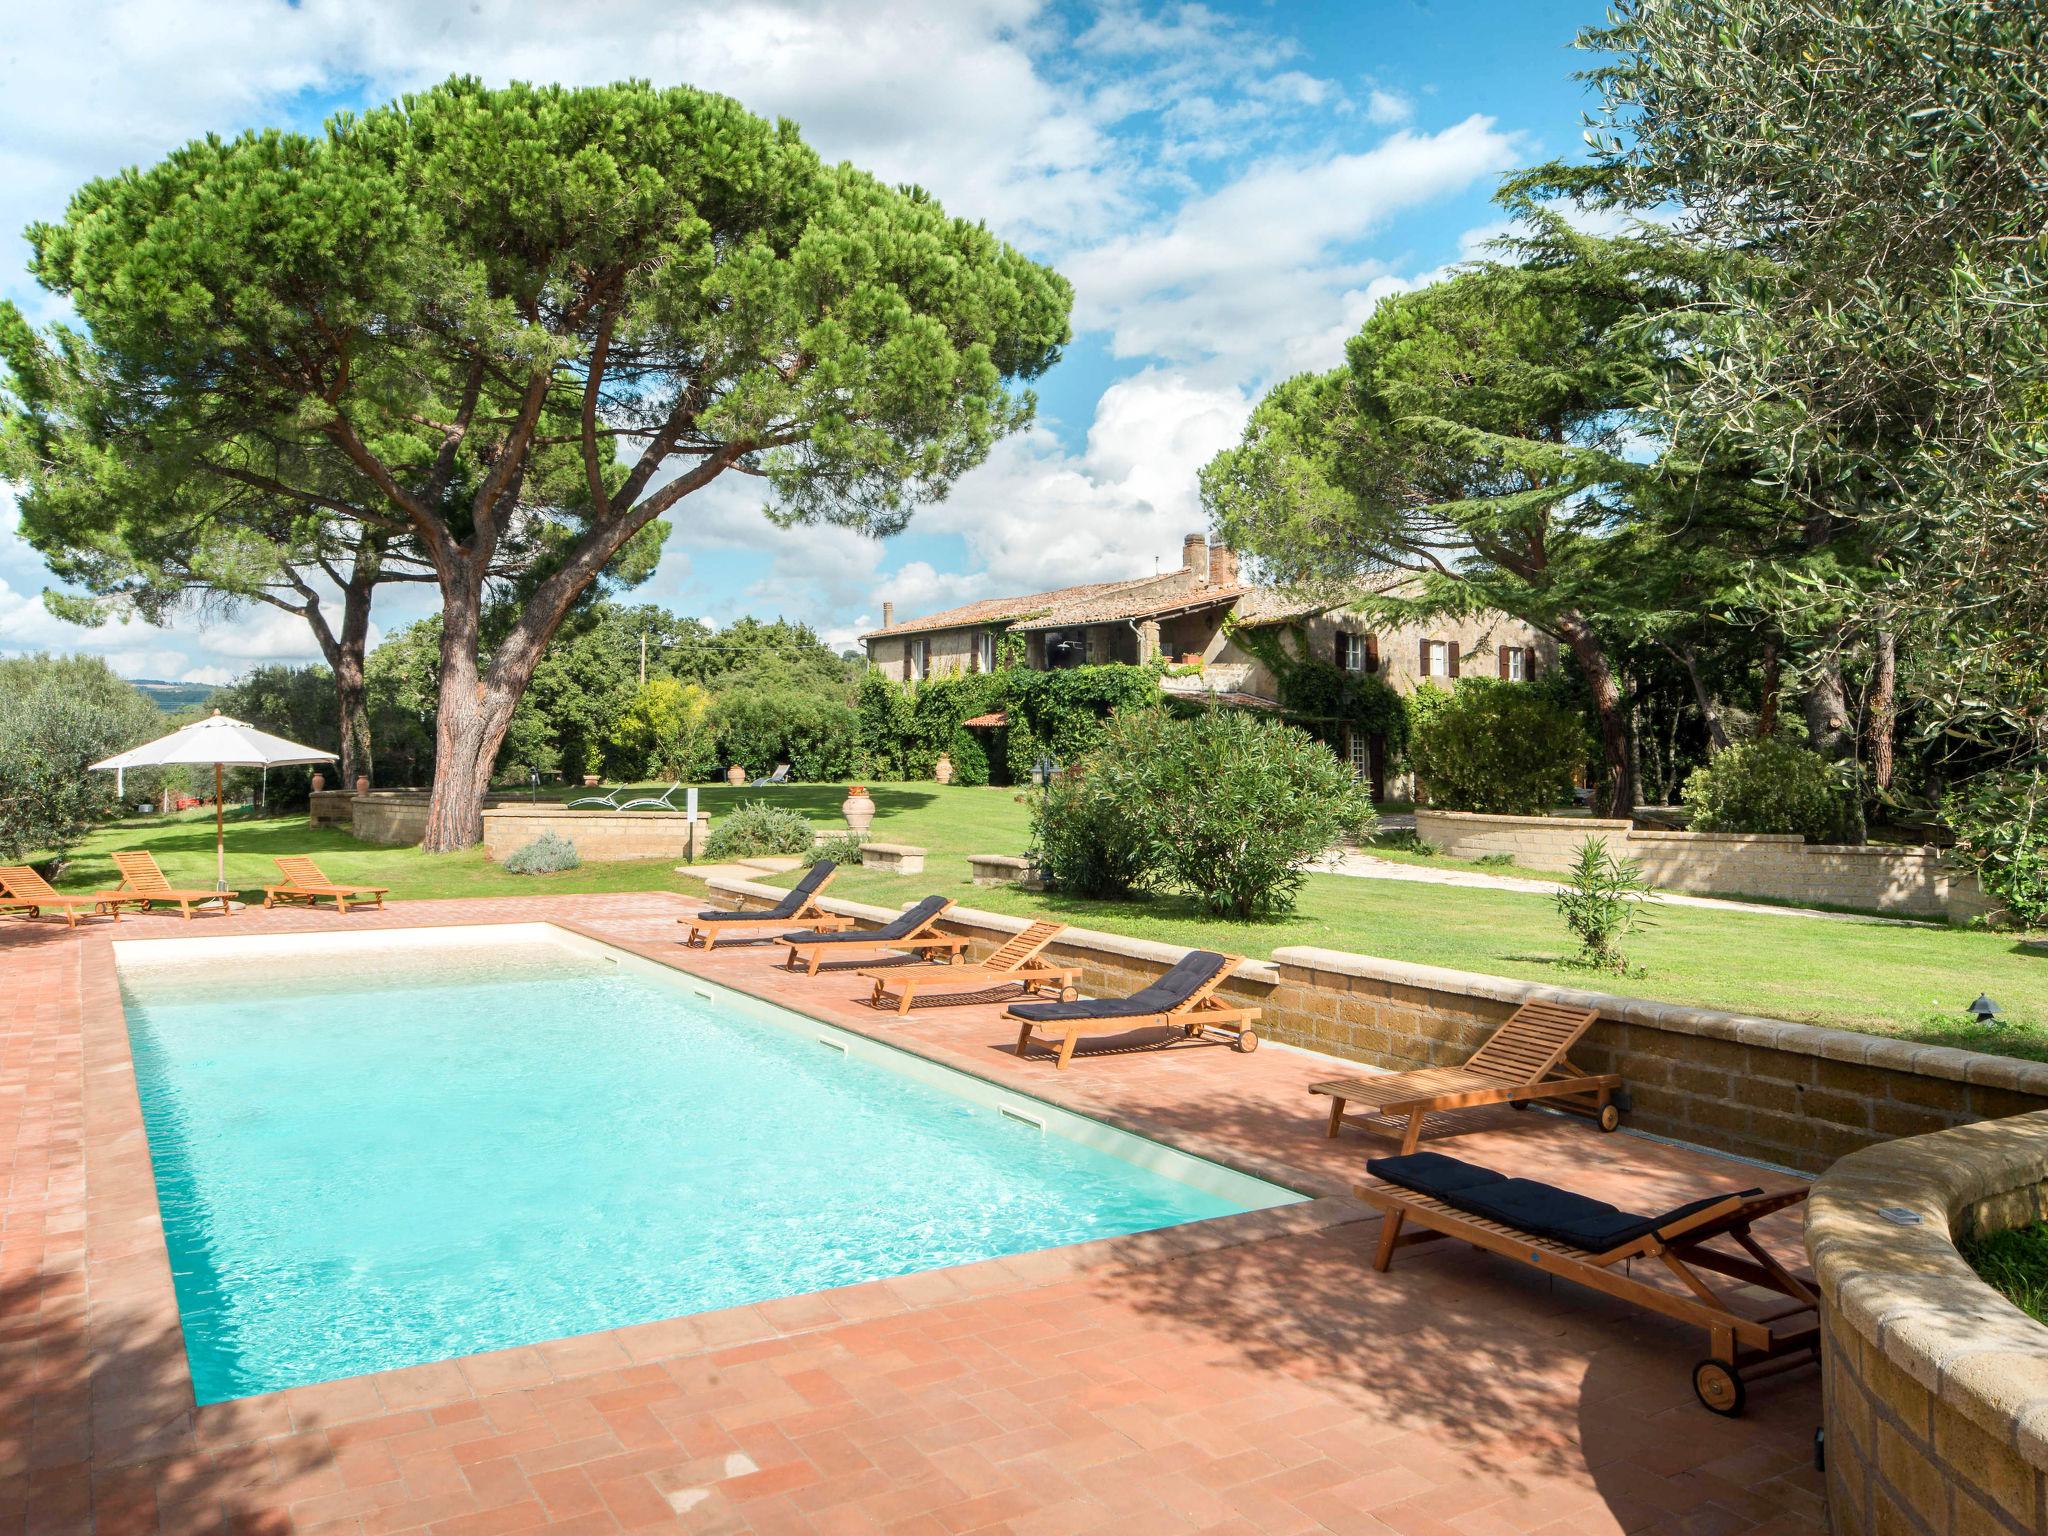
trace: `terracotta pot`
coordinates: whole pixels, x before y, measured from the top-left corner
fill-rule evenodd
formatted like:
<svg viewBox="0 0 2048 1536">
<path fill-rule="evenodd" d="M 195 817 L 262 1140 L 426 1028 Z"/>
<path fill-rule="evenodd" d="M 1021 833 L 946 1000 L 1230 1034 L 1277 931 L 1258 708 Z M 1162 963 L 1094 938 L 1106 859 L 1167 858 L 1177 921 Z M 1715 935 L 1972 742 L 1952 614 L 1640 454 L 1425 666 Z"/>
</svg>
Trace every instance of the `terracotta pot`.
<svg viewBox="0 0 2048 1536">
<path fill-rule="evenodd" d="M 601 781 L 601 776 L 596 774 L 584 774 L 582 778 L 582 786 L 588 788 L 597 787 Z"/>
<path fill-rule="evenodd" d="M 316 771 L 311 775 L 311 787 L 313 792 L 322 792 L 325 788 L 326 782 L 324 774 Z"/>
<path fill-rule="evenodd" d="M 355 792 L 360 795 L 370 793 L 370 778 L 367 774 L 358 776 L 355 782 Z"/>
<path fill-rule="evenodd" d="M 954 768 L 949 755 L 942 752 L 935 765 L 934 772 L 935 781 L 943 785 L 950 783 L 954 773 Z"/>
<path fill-rule="evenodd" d="M 852 832 L 858 835 L 866 833 L 876 814 L 876 804 L 869 796 L 865 787 L 856 785 L 849 788 L 848 796 L 842 803 L 841 810 Z"/>
<path fill-rule="evenodd" d="M 731 765 L 727 771 L 726 778 L 729 785 L 736 786 L 744 786 L 748 780 L 747 771 L 741 765 Z"/>
</svg>

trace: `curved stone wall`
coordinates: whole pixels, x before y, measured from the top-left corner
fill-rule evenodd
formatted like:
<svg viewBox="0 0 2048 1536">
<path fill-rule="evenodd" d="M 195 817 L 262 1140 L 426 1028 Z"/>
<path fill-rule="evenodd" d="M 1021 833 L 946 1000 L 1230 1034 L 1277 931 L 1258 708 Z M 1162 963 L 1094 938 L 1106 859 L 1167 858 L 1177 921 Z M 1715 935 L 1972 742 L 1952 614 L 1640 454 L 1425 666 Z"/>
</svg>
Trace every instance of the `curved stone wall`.
<svg viewBox="0 0 2048 1536">
<path fill-rule="evenodd" d="M 1843 1536 L 1883 1533 L 2048 1533 L 2048 1331 L 1982 1282 L 1957 1251 L 1957 1239 L 2033 1221 L 2043 1214 L 2048 1170 L 2048 1110 L 1873 1146 L 1843 1158 L 1812 1188 L 1805 1235 L 1822 1296 L 1827 1477 L 1832 1528 Z"/>
</svg>

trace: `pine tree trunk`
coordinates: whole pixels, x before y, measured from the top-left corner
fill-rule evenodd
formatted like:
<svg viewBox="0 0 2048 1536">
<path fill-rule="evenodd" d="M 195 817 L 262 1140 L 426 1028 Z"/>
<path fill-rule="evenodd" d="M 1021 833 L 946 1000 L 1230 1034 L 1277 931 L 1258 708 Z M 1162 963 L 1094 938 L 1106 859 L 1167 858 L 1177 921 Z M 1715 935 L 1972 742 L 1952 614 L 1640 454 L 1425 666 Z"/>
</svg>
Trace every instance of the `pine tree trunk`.
<svg viewBox="0 0 2048 1536">
<path fill-rule="evenodd" d="M 518 691 L 510 693 L 511 704 L 481 676 L 479 650 L 482 599 L 481 582 L 458 572 L 455 581 L 443 580 L 443 632 L 441 641 L 434 780 L 422 848 L 430 852 L 452 851 L 477 844 L 482 838 L 482 810 L 496 753 L 508 726 Z"/>
<path fill-rule="evenodd" d="M 1731 743 L 1718 701 L 1706 687 L 1698 669 L 1696 653 L 1690 647 L 1677 653 L 1688 676 L 1708 737 L 1710 755 L 1726 749 Z"/>
<path fill-rule="evenodd" d="M 1850 727 L 1847 695 L 1839 660 L 1831 654 L 1822 664 L 1813 681 L 1802 693 L 1802 708 L 1812 749 L 1830 761 L 1854 756 L 1855 734 Z"/>
<path fill-rule="evenodd" d="M 1600 730 L 1605 795 L 1600 814 L 1617 819 L 1633 818 L 1637 796 L 1620 690 L 1603 646 L 1584 619 L 1575 613 L 1560 616 L 1555 627 L 1560 638 L 1567 644 L 1589 685 Z"/>
<path fill-rule="evenodd" d="M 1764 646 L 1760 706 L 1756 733 L 1760 739 L 1767 739 L 1775 735 L 1777 729 L 1781 680 L 1781 664 L 1779 648 L 1775 641 L 1767 641 Z"/>
</svg>

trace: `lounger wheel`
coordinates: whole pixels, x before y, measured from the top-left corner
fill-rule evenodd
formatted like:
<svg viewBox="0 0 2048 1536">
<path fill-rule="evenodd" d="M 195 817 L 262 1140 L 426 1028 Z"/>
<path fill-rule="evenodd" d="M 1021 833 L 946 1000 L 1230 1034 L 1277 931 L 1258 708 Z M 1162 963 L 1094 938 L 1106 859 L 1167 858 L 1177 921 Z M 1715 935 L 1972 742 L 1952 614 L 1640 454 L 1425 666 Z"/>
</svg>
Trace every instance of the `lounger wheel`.
<svg viewBox="0 0 2048 1536">
<path fill-rule="evenodd" d="M 1599 1106 L 1596 1122 L 1601 1132 L 1613 1132 L 1618 1129 L 1621 1121 L 1621 1111 L 1618 1105 L 1611 1102 Z"/>
<path fill-rule="evenodd" d="M 1726 1417 L 1737 1417 L 1743 1412 L 1746 1396 L 1744 1384 L 1733 1368 L 1725 1362 L 1710 1358 L 1697 1363 L 1693 1373 L 1693 1382 L 1696 1394 L 1703 1405 L 1711 1411 Z"/>
<path fill-rule="evenodd" d="M 1256 1031 L 1247 1028 L 1240 1031 L 1235 1042 L 1235 1049 L 1242 1053 L 1250 1053 L 1256 1050 L 1259 1044 L 1259 1038 Z"/>
<path fill-rule="evenodd" d="M 1061 1003 L 1071 1003 L 1077 1001 L 1080 995 L 1078 987 L 1071 985 L 1066 985 L 1059 990 L 1058 999 Z"/>
</svg>

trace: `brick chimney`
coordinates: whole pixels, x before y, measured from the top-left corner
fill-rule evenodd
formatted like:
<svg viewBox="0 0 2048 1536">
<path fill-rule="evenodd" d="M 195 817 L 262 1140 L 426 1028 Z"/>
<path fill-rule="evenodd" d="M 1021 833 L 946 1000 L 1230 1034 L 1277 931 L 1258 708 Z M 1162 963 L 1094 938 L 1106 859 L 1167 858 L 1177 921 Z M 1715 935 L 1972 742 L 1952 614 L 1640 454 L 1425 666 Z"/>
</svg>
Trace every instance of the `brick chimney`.
<svg viewBox="0 0 2048 1536">
<path fill-rule="evenodd" d="M 891 627 L 894 622 L 894 609 L 892 601 L 885 601 L 882 606 L 882 620 L 881 627 L 885 629 Z"/>
<path fill-rule="evenodd" d="M 1183 552 L 1183 568 L 1201 582 L 1206 581 L 1209 569 L 1206 533 L 1190 533 L 1184 537 Z"/>
<path fill-rule="evenodd" d="M 1237 552 L 1225 544 L 1217 543 L 1208 547 L 1207 553 L 1208 567 L 1208 584 L 1213 587 L 1224 588 L 1237 586 L 1239 579 Z"/>
</svg>

